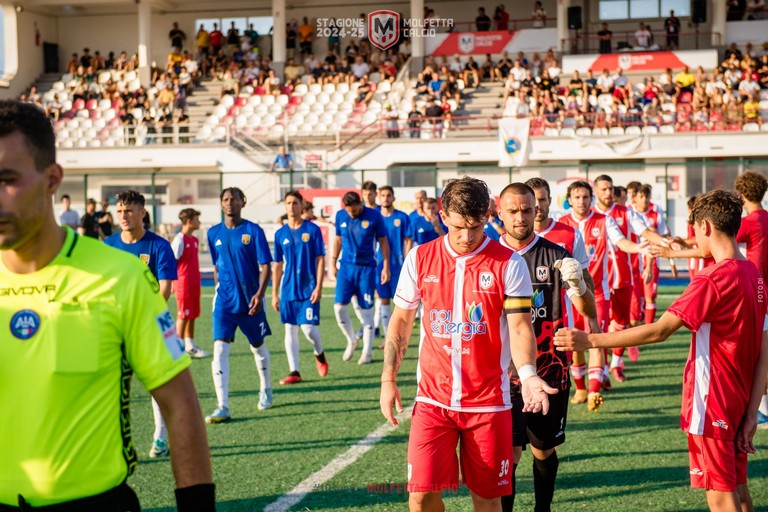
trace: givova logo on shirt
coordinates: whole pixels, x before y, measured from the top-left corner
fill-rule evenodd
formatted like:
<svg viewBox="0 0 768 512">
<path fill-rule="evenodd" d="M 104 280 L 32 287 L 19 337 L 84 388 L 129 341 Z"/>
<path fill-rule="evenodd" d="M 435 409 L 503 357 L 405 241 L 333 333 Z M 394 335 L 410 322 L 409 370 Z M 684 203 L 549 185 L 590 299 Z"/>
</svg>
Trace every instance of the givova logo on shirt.
<svg viewBox="0 0 768 512">
<path fill-rule="evenodd" d="M 462 340 L 467 341 L 471 340 L 473 336 L 480 334 L 481 335 L 487 333 L 487 325 L 483 320 L 483 312 L 482 303 L 471 302 L 465 304 L 465 315 L 466 321 L 453 322 L 453 315 L 451 311 L 447 310 L 439 310 L 433 309 L 429 311 L 430 328 L 434 336 L 438 338 L 449 338 L 454 334 L 458 333 L 462 335 Z"/>
</svg>

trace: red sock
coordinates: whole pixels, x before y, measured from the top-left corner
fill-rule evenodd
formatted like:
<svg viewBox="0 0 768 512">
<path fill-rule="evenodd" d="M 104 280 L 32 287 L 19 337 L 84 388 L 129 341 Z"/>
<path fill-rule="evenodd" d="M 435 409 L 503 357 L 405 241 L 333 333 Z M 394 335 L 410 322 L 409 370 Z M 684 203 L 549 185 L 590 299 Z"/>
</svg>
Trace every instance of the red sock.
<svg viewBox="0 0 768 512">
<path fill-rule="evenodd" d="M 622 347 L 620 348 L 616 348 L 612 349 L 612 354 L 618 357 L 622 357 L 626 348 Z"/>
<path fill-rule="evenodd" d="M 603 368 L 599 366 L 594 367 L 590 367 L 588 371 L 589 381 L 589 392 L 600 392 L 602 384 L 603 372 Z"/>
<path fill-rule="evenodd" d="M 571 365 L 571 374 L 573 378 L 575 386 L 577 390 L 585 390 L 586 388 L 585 376 L 586 370 L 586 364 L 581 365 Z"/>
<path fill-rule="evenodd" d="M 656 303 L 646 303 L 645 314 L 645 324 L 647 325 L 653 323 L 655 319 L 656 309 Z"/>
</svg>

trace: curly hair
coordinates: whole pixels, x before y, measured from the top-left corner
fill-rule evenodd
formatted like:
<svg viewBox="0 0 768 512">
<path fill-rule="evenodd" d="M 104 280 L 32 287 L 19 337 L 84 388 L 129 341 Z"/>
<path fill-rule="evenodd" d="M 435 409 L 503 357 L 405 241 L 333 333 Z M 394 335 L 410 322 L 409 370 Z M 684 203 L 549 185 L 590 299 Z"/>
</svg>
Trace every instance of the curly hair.
<svg viewBox="0 0 768 512">
<path fill-rule="evenodd" d="M 127 205 L 136 204 L 142 207 L 146 206 L 145 205 L 145 198 L 142 194 L 135 190 L 126 190 L 118 193 L 116 200 L 116 204 L 120 204 Z"/>
<path fill-rule="evenodd" d="M 742 215 L 742 199 L 735 193 L 719 189 L 708 192 L 697 197 L 689 216 L 688 223 L 692 225 L 700 223 L 706 220 L 710 221 L 716 229 L 732 237 L 736 236 L 740 228 Z"/>
<path fill-rule="evenodd" d="M 768 181 L 765 177 L 758 173 L 747 171 L 736 178 L 734 185 L 737 192 L 744 196 L 747 201 L 760 203 L 768 189 Z"/>
<path fill-rule="evenodd" d="M 465 219 L 478 220 L 486 218 L 488 213 L 490 200 L 490 191 L 487 185 L 484 181 L 469 176 L 465 176 L 460 179 L 453 179 L 448 182 L 442 194 L 442 207 L 446 214 L 453 212 Z"/>
</svg>

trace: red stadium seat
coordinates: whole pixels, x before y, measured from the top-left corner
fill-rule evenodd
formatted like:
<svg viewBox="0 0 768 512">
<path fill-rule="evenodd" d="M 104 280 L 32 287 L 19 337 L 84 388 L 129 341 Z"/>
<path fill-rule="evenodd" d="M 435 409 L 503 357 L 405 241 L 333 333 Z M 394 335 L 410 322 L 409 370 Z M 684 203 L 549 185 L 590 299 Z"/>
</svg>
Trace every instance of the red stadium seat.
<svg viewBox="0 0 768 512">
<path fill-rule="evenodd" d="M 78 98 L 73 103 L 73 107 L 71 108 L 75 111 L 80 110 L 85 108 L 85 103 L 82 99 Z"/>
<path fill-rule="evenodd" d="M 301 103 L 302 99 L 301 96 L 295 95 L 291 96 L 290 95 L 289 104 L 293 105 L 297 105 Z"/>
<path fill-rule="evenodd" d="M 739 124 L 729 124 L 726 129 L 728 130 L 726 131 L 741 131 L 742 129 L 741 125 Z"/>
<path fill-rule="evenodd" d="M 689 91 L 684 91 L 679 94 L 678 99 L 678 104 L 683 103 L 691 103 L 693 94 Z"/>
<path fill-rule="evenodd" d="M 267 91 L 265 87 L 261 86 L 257 86 L 256 88 L 255 86 L 254 93 L 256 95 L 263 95 L 267 94 Z"/>
<path fill-rule="evenodd" d="M 708 129 L 706 125 L 702 124 L 698 124 L 694 126 L 693 131 L 698 132 L 704 132 L 708 131 Z"/>
<path fill-rule="evenodd" d="M 85 107 L 89 110 L 94 110 L 98 108 L 98 100 L 94 99 L 90 99 L 85 103 Z"/>
<path fill-rule="evenodd" d="M 247 102 L 247 98 L 242 96 L 238 96 L 235 100 L 235 106 L 240 107 L 246 105 Z"/>
</svg>

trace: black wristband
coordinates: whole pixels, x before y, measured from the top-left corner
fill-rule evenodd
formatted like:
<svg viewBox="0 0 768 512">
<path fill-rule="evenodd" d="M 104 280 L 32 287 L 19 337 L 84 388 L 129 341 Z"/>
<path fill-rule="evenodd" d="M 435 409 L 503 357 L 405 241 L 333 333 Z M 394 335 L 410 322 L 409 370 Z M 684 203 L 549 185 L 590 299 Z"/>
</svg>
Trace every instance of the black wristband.
<svg viewBox="0 0 768 512">
<path fill-rule="evenodd" d="M 215 485 L 212 483 L 208 484 L 199 484 L 183 488 L 176 489 L 175 493 L 178 512 L 215 512 L 216 508 L 215 491 Z"/>
</svg>

